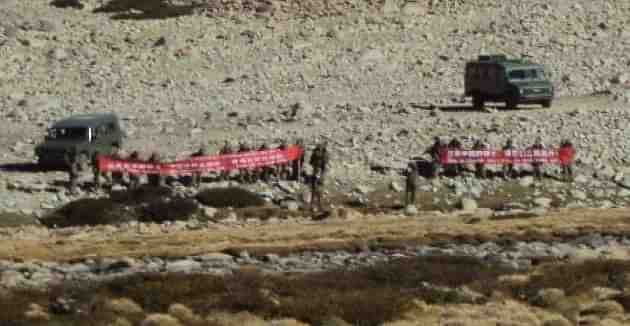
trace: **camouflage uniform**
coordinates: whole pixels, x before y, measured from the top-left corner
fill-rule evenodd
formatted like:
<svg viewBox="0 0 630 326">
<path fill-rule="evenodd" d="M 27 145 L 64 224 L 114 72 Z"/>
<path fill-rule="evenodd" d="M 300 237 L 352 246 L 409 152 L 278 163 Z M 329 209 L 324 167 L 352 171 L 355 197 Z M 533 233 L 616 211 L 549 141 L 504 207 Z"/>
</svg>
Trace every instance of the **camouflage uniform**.
<svg viewBox="0 0 630 326">
<path fill-rule="evenodd" d="M 439 137 L 435 137 L 433 145 L 424 153 L 431 155 L 432 165 L 432 177 L 438 177 L 442 168 L 440 162 L 440 152 L 446 148 Z"/>
<path fill-rule="evenodd" d="M 192 175 L 192 186 L 196 188 L 200 187 L 202 178 L 202 173 L 200 172 L 193 172 Z M 191 158 L 200 157 L 206 156 L 206 152 L 204 148 L 202 146 L 199 150 L 191 155 Z"/>
<path fill-rule="evenodd" d="M 298 147 L 303 151 L 300 155 L 296 160 L 292 161 L 292 179 L 295 181 L 300 181 L 304 162 L 305 159 L 303 142 L 300 138 L 296 143 L 297 147 Z"/>
<path fill-rule="evenodd" d="M 561 167 L 561 172 L 562 178 L 563 180 L 568 182 L 573 181 L 573 168 L 571 163 L 566 163 L 568 164 L 562 164 Z M 560 148 L 565 150 L 569 150 L 573 151 L 573 146 L 571 142 L 567 139 L 563 141 L 562 142 Z"/>
<path fill-rule="evenodd" d="M 475 163 L 475 172 L 477 177 L 480 178 L 487 178 L 487 171 L 485 168 L 485 164 L 481 163 Z M 471 149 L 476 150 L 487 150 L 488 148 L 487 144 L 481 140 L 477 140 Z"/>
<path fill-rule="evenodd" d="M 418 183 L 418 171 L 417 166 L 413 163 L 409 163 L 406 179 L 405 203 L 407 206 L 415 204 L 416 194 Z"/>
<path fill-rule="evenodd" d="M 277 167 L 277 175 L 278 179 L 284 180 L 288 179 L 289 174 L 288 163 L 280 163 Z M 286 140 L 282 140 L 280 145 L 278 147 L 279 150 L 286 150 L 288 147 Z"/>
<path fill-rule="evenodd" d="M 165 185 L 165 181 L 164 176 L 158 173 L 158 174 L 153 173 L 149 173 L 147 176 L 148 182 L 150 186 L 156 187 L 160 187 Z M 149 163 L 153 163 L 156 164 L 161 162 L 161 160 L 159 154 L 155 153 L 152 153 L 148 161 Z"/>
<path fill-rule="evenodd" d="M 257 178 L 264 181 L 265 182 L 269 181 L 269 177 L 273 169 L 267 166 L 264 166 L 257 169 L 258 174 Z M 265 151 L 269 150 L 269 148 L 266 142 L 262 144 L 258 150 L 261 151 Z"/>
<path fill-rule="evenodd" d="M 91 163 L 92 167 L 93 175 L 93 180 L 95 189 L 99 189 L 101 186 L 101 172 L 98 165 L 98 158 L 100 154 L 97 152 L 95 152 L 92 157 Z"/>
<path fill-rule="evenodd" d="M 246 168 L 242 168 L 240 169 L 239 170 L 239 178 L 241 182 L 246 183 L 251 182 L 251 173 L 250 169 Z M 240 143 L 238 152 L 241 153 L 249 152 L 251 150 L 248 144 L 244 142 Z"/>
<path fill-rule="evenodd" d="M 117 184 L 122 184 L 123 182 L 124 176 L 123 172 L 119 171 L 112 171 L 111 174 L 111 181 L 112 185 Z M 125 159 L 124 155 L 123 155 L 121 150 L 119 147 L 115 147 L 113 153 L 112 158 L 116 159 L 121 160 Z"/>
<path fill-rule="evenodd" d="M 79 176 L 80 164 L 78 160 L 76 151 L 73 149 L 66 151 L 64 159 L 68 170 L 69 178 L 69 190 L 71 194 L 76 194 L 78 190 L 78 180 Z"/>
<path fill-rule="evenodd" d="M 460 141 L 456 138 L 453 138 L 449 143 L 447 147 L 448 147 L 449 150 L 460 150 L 462 149 L 462 145 Z M 463 168 L 462 164 L 454 164 L 450 170 L 452 171 L 454 175 L 458 175 L 462 172 Z"/>
<path fill-rule="evenodd" d="M 233 151 L 229 142 L 225 140 L 224 145 L 220 151 L 219 150 L 219 155 L 228 155 L 233 154 Z M 230 171 L 226 170 L 227 171 L 222 171 L 220 174 L 220 179 L 224 181 L 228 179 L 229 179 Z"/>
<path fill-rule="evenodd" d="M 324 185 L 324 178 L 325 178 L 323 174 L 313 175 L 313 177 L 311 180 L 311 201 L 310 206 L 311 210 L 314 210 L 314 206 L 317 202 L 317 206 L 320 211 L 322 210 L 322 188 Z"/>
<path fill-rule="evenodd" d="M 542 163 L 538 162 L 532 162 L 531 165 L 532 165 L 534 177 L 537 179 L 541 179 L 542 177 Z M 535 142 L 531 147 L 531 149 L 536 150 L 541 150 L 545 149 L 545 147 L 542 142 L 542 139 L 538 136 Z"/>
<path fill-rule="evenodd" d="M 313 150 L 310 157 L 309 163 L 311 166 L 313 170 L 313 177 L 320 174 L 320 169 L 321 165 L 320 161 L 322 156 L 321 154 L 322 148 L 321 150 L 321 145 L 317 145 Z"/>
<path fill-rule="evenodd" d="M 514 165 L 510 163 L 511 164 L 504 164 L 502 168 L 502 170 L 503 178 L 507 179 L 509 178 L 513 178 L 515 175 Z M 502 150 L 504 151 L 508 151 L 516 149 L 515 148 L 512 139 L 508 139 L 505 145 L 503 146 Z"/>
<path fill-rule="evenodd" d="M 137 189 L 140 185 L 140 175 L 136 173 L 129 173 L 129 188 L 132 189 Z M 133 162 L 140 162 L 139 151 L 135 151 L 130 155 L 129 160 Z"/>
</svg>

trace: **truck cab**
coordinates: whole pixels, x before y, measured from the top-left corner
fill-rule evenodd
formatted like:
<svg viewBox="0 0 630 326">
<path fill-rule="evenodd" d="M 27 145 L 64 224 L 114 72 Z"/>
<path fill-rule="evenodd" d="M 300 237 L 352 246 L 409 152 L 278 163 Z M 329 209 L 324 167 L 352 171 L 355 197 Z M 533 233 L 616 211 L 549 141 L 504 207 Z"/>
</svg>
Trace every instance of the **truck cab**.
<svg viewBox="0 0 630 326">
<path fill-rule="evenodd" d="M 481 110 L 486 102 L 504 102 L 507 109 L 514 109 L 519 104 L 539 104 L 546 108 L 550 108 L 554 97 L 554 88 L 547 75 L 542 65 L 522 60 L 507 59 L 504 55 L 484 55 L 478 57 L 478 60 L 467 62 L 465 70 L 465 95 L 472 98 L 474 107 Z"/>
<path fill-rule="evenodd" d="M 61 167 L 66 165 L 65 158 L 67 152 L 72 149 L 80 156 L 78 158 L 82 164 L 87 164 L 95 154 L 109 155 L 114 153 L 115 148 L 120 148 L 124 137 L 124 133 L 121 128 L 119 120 L 115 114 L 109 113 L 96 113 L 94 114 L 86 114 L 73 116 L 54 123 L 48 129 L 47 134 L 42 142 L 36 146 L 35 151 L 39 165 L 46 167 Z"/>
</svg>

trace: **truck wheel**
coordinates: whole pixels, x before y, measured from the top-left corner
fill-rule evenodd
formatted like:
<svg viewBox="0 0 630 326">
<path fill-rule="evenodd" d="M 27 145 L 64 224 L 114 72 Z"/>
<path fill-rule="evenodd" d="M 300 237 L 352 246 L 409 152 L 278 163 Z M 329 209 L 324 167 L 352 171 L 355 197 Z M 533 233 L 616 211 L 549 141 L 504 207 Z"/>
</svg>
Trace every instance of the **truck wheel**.
<svg viewBox="0 0 630 326">
<path fill-rule="evenodd" d="M 542 102 L 541 103 L 542 107 L 545 108 L 550 108 L 552 103 L 552 102 L 551 98 L 550 100 L 546 100 Z"/>
<path fill-rule="evenodd" d="M 478 110 L 483 110 L 484 106 L 484 100 L 482 96 L 477 94 L 473 96 L 473 109 Z"/>
</svg>

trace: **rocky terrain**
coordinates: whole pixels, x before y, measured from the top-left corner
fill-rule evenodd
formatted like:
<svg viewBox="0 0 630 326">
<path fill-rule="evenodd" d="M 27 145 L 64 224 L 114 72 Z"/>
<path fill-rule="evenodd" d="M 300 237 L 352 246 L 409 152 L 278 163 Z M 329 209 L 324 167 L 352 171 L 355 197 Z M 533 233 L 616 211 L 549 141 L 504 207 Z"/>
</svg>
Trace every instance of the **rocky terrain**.
<svg viewBox="0 0 630 326">
<path fill-rule="evenodd" d="M 204 273 L 223 278 L 251 267 L 276 275 L 281 273 L 318 274 L 344 267 L 359 270 L 403 259 L 423 259 L 427 257 L 472 257 L 497 270 L 507 268 L 506 273 L 535 273 L 539 263 L 553 260 L 565 263 L 594 259 L 627 261 L 628 237 L 625 209 L 630 203 L 629 137 L 626 125 L 630 118 L 630 2 L 605 0 L 587 1 L 458 1 L 454 0 L 316 1 L 82 1 L 83 9 L 63 8 L 63 2 L 4 0 L 0 5 L 0 144 L 4 150 L 0 156 L 0 225 L 14 227 L 0 229 L 0 300 L 9 292 L 61 286 L 83 281 L 102 283 L 140 273 Z M 40 223 L 50 212 L 79 199 L 109 197 L 105 191 L 83 191 L 77 197 L 65 193 L 66 173 L 35 169 L 33 149 L 52 122 L 72 114 L 110 111 L 119 114 L 129 135 L 124 149 L 139 150 L 145 158 L 154 150 L 171 159 L 185 156 L 202 146 L 215 153 L 223 141 L 278 144 L 280 139 L 304 138 L 309 150 L 318 141 L 327 140 L 332 154 L 331 181 L 326 188 L 329 216 L 322 219 L 302 210 L 309 193 L 302 184 L 287 182 L 243 186 L 267 200 L 266 215 L 245 210 L 217 209 L 199 202 L 199 219 L 162 223 L 131 222 L 93 227 L 48 228 Z M 481 136 L 496 148 L 512 137 L 517 147 L 527 146 L 539 135 L 550 147 L 569 137 L 578 151 L 575 183 L 558 182 L 556 167 L 549 167 L 544 181 L 534 181 L 523 166 L 523 176 L 515 180 L 475 179 L 470 171 L 457 178 L 422 179 L 418 205 L 403 210 L 400 199 L 403 181 L 399 172 L 410 158 L 421 155 L 434 137 L 462 137 L 465 147 Z M 463 67 L 478 55 L 495 53 L 544 63 L 558 94 L 550 110 L 531 105 L 508 111 L 493 103 L 477 112 L 463 96 Z M 451 309 L 438 305 L 415 304 L 395 325 L 440 324 L 433 316 L 443 316 L 455 325 L 484 325 L 479 317 L 512 310 L 515 325 L 571 325 L 588 319 L 591 324 L 614 325 L 628 322 L 623 299 L 604 296 L 601 303 L 549 308 L 515 295 L 508 300 Z M 189 320 L 167 306 L 140 305 L 133 316 L 103 321 L 103 325 L 201 325 L 201 319 Z M 19 317 L 30 323 L 68 322 L 37 296 L 24 295 Z M 223 324 L 264 325 L 263 317 L 276 325 L 322 324 L 306 317 L 250 307 L 254 315 L 246 321 L 231 319 Z M 423 238 L 427 240 L 394 249 L 379 245 L 354 251 L 334 246 L 328 250 L 319 246 L 328 241 L 377 241 L 381 236 L 398 241 Z M 284 254 L 271 251 L 258 255 L 248 246 L 286 248 L 312 241 L 318 246 Z M 513 244 L 486 238 L 507 227 Z M 289 230 L 270 239 L 253 235 L 262 230 L 270 235 L 278 228 Z M 194 199 L 195 191 L 176 184 L 176 193 Z M 374 218 L 401 225 L 378 233 L 381 225 Z M 346 220 L 336 229 L 325 229 L 332 218 Z M 16 315 L 0 315 L 0 325 L 16 319 Z M 362 319 L 345 312 L 345 320 L 360 324 Z M 205 189 L 239 184 L 205 183 Z M 191 236 L 188 232 L 211 232 L 211 237 Z M 301 320 L 280 322 L 277 317 L 295 317 Z M 238 252 L 222 252 L 237 242 Z M 222 325 L 220 321 L 204 319 L 210 325 Z M 571 297 L 573 287 L 562 291 Z M 559 232 L 564 237 L 548 239 Z M 602 281 L 601 287 L 615 287 Z M 424 301 L 434 297 L 418 295 Z"/>
</svg>

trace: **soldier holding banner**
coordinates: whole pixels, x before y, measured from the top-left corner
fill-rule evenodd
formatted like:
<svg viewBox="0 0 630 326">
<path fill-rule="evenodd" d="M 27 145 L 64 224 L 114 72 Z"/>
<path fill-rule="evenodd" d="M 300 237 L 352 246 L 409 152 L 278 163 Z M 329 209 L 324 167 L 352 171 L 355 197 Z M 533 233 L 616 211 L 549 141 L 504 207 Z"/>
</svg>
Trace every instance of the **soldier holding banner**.
<svg viewBox="0 0 630 326">
<path fill-rule="evenodd" d="M 424 153 L 430 155 L 432 160 L 432 177 L 438 177 L 440 173 L 441 168 L 440 157 L 440 153 L 445 149 L 446 149 L 440 137 L 435 136 L 433 145 Z"/>
<path fill-rule="evenodd" d="M 192 186 L 196 188 L 199 188 L 201 184 L 202 174 L 201 172 L 193 172 L 192 175 Z M 205 147 L 201 146 L 198 151 L 192 154 L 191 158 L 201 157 L 206 156 Z"/>
<path fill-rule="evenodd" d="M 563 180 L 568 182 L 573 180 L 573 173 L 572 162 L 568 161 L 562 161 L 561 164 L 561 174 Z M 560 148 L 560 152 L 561 156 L 573 156 L 574 150 L 572 143 L 567 138 L 561 142 Z"/>
<path fill-rule="evenodd" d="M 418 185 L 418 170 L 417 165 L 413 162 L 409 162 L 406 179 L 405 202 L 406 207 L 407 206 L 415 204 L 416 194 L 417 189 Z"/>
<path fill-rule="evenodd" d="M 504 164 L 502 168 L 503 177 L 504 179 L 513 178 L 515 175 L 514 165 L 510 163 L 506 164 Z M 506 142 L 502 149 L 505 153 L 507 151 L 511 151 L 515 149 L 511 138 L 509 138 Z"/>
<path fill-rule="evenodd" d="M 136 173 L 130 173 L 129 176 L 129 188 L 131 189 L 135 189 L 139 188 L 140 184 L 140 175 Z M 137 151 L 133 151 L 129 158 L 130 162 L 140 162 L 139 152 Z"/>
<path fill-rule="evenodd" d="M 537 161 L 535 161 L 531 163 L 531 164 L 533 168 L 533 173 L 535 178 L 537 179 L 541 179 L 542 177 L 542 163 Z M 537 137 L 534 144 L 531 147 L 531 149 L 536 150 L 544 150 L 545 148 L 544 144 L 542 143 L 542 139 L 541 137 Z"/>
<path fill-rule="evenodd" d="M 487 176 L 487 171 L 485 168 L 485 164 L 482 162 L 477 162 L 479 163 L 475 163 L 475 172 L 477 177 L 480 178 L 486 178 Z M 474 144 L 472 148 L 473 150 L 480 151 L 488 150 L 488 147 L 486 143 L 480 139 L 477 139 Z"/>
</svg>

